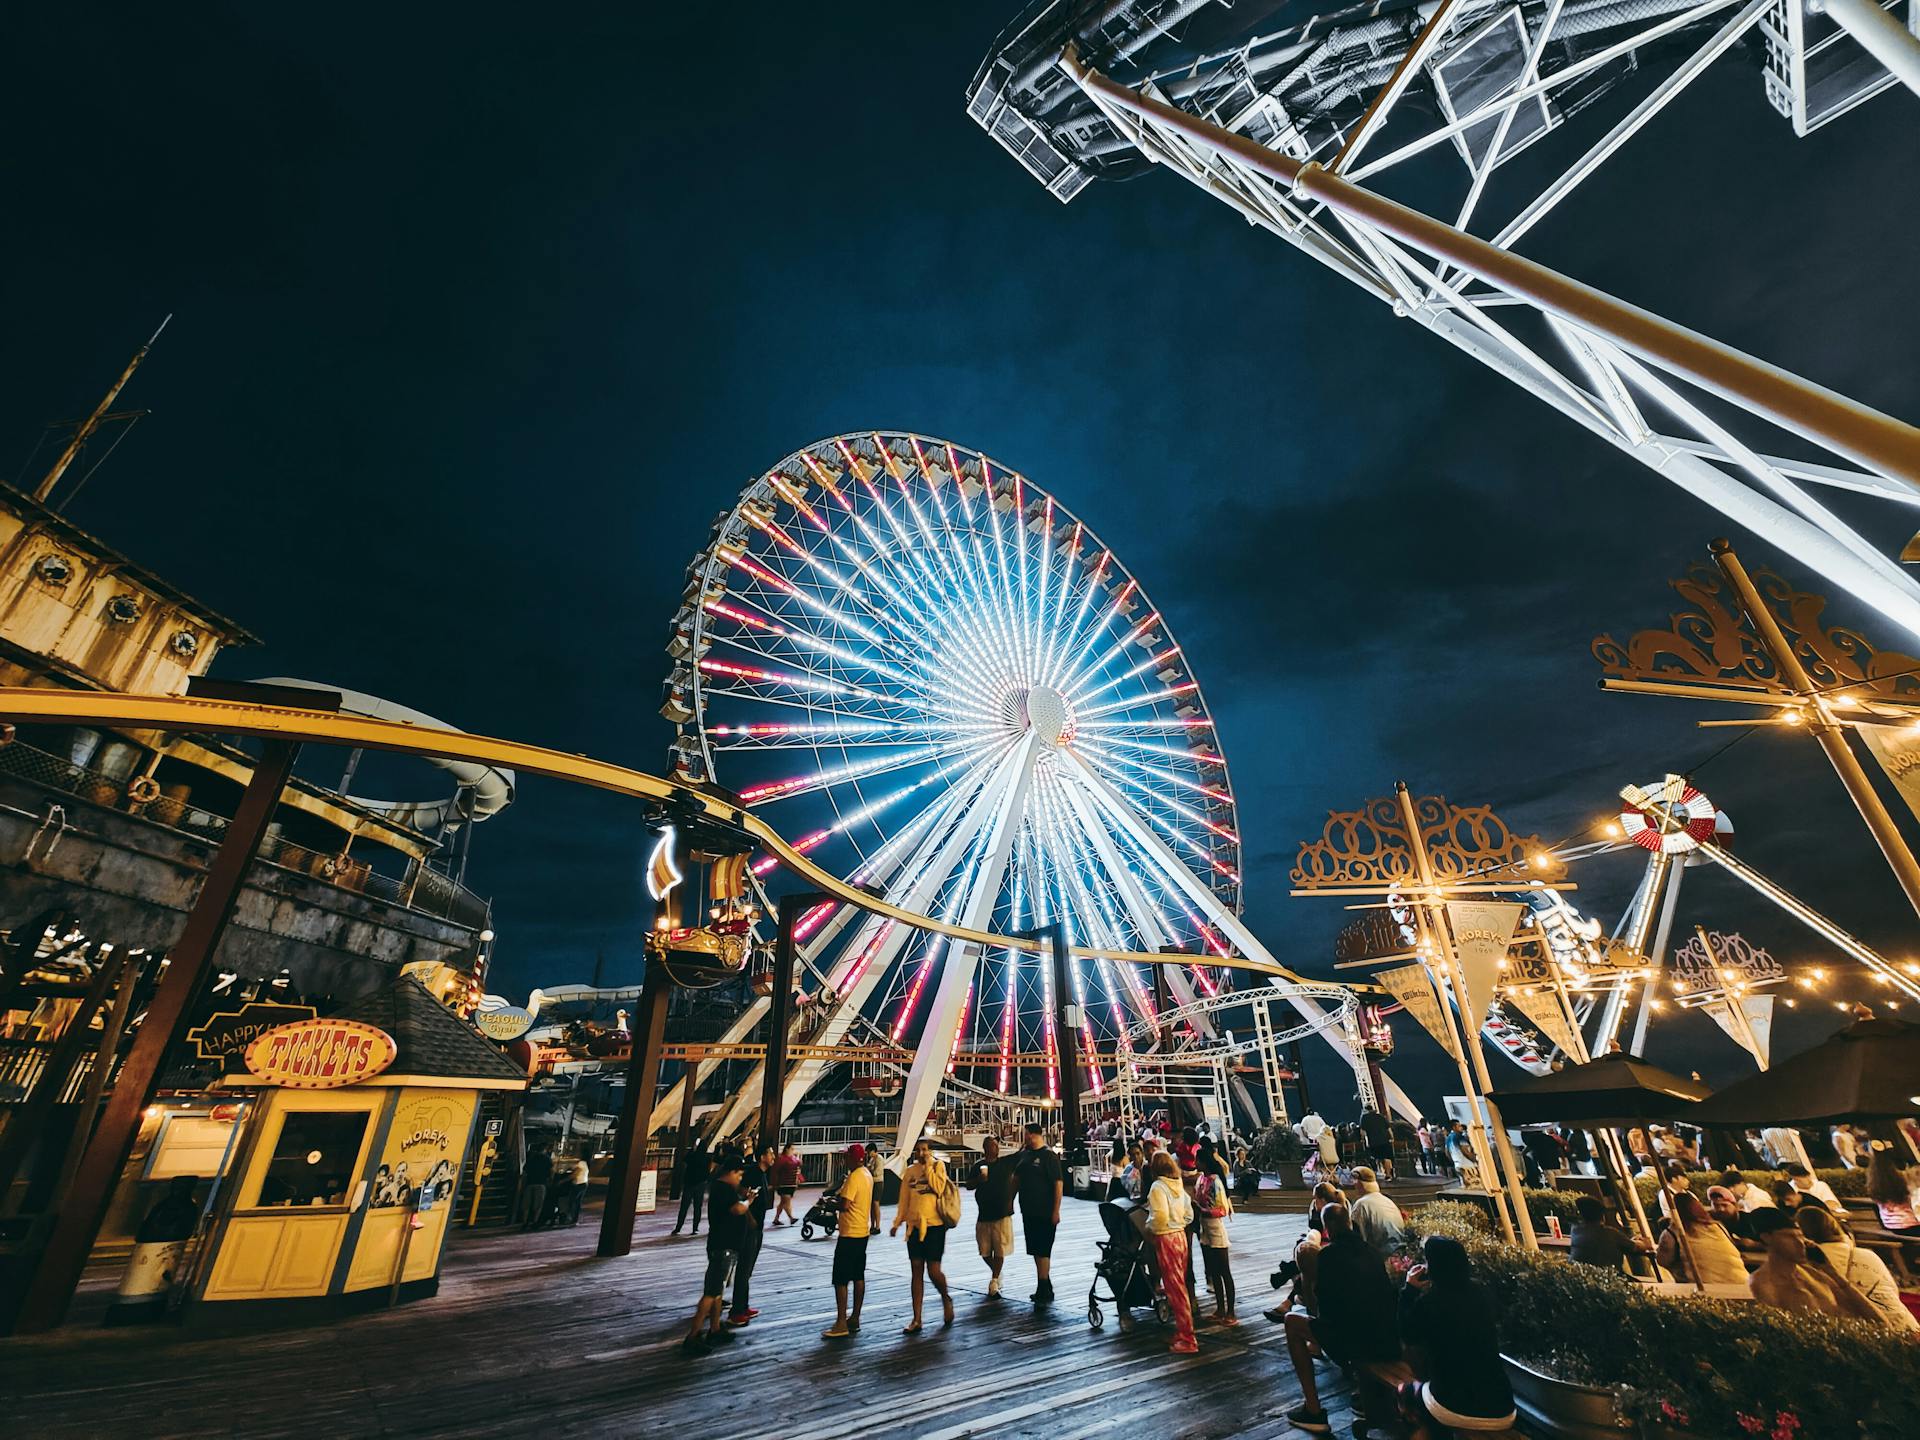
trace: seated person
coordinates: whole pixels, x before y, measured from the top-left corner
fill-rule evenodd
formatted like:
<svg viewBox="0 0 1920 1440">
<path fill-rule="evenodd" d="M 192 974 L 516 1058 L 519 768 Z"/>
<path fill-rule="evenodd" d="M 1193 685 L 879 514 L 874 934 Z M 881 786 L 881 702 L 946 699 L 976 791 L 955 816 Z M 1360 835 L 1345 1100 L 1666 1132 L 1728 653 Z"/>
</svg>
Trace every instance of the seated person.
<svg viewBox="0 0 1920 1440">
<path fill-rule="evenodd" d="M 1630 1234 L 1607 1218 L 1607 1209 L 1598 1197 L 1582 1193 L 1575 1202 L 1577 1217 L 1569 1232 L 1569 1255 L 1576 1262 L 1617 1270 L 1626 1269 L 1629 1256 L 1650 1252 L 1653 1247 L 1643 1236 Z"/>
<path fill-rule="evenodd" d="M 1748 1183 L 1738 1169 L 1729 1169 L 1722 1174 L 1719 1184 L 1731 1193 L 1743 1214 L 1771 1206 L 1775 1203 L 1770 1192 Z"/>
<path fill-rule="evenodd" d="M 1780 1167 L 1783 1175 L 1799 1193 L 1803 1202 L 1810 1197 L 1818 1200 L 1837 1215 L 1843 1208 L 1836 1194 L 1827 1182 L 1817 1177 L 1803 1164 L 1796 1162 L 1787 1162 Z"/>
<path fill-rule="evenodd" d="M 1424 1242 L 1425 1263 L 1410 1270 L 1398 1304 L 1399 1332 L 1421 1380 L 1401 1386 L 1401 1416 L 1411 1427 L 1409 1440 L 1447 1440 L 1464 1433 L 1509 1430 L 1517 1420 L 1513 1394 L 1500 1356 L 1496 1319 L 1490 1295 L 1473 1279 L 1470 1258 L 1458 1241 L 1433 1235 Z"/>
<path fill-rule="evenodd" d="M 1859 1291 L 1834 1269 L 1823 1250 L 1809 1248 L 1791 1213 L 1783 1207 L 1757 1212 L 1754 1225 L 1766 1246 L 1766 1258 L 1749 1279 L 1750 1293 L 1760 1302 L 1791 1311 L 1857 1319 L 1882 1324 L 1880 1315 Z"/>
<path fill-rule="evenodd" d="M 1910 1334 L 1920 1330 L 1920 1324 L 1902 1301 L 1898 1287 L 1883 1259 L 1873 1251 L 1858 1245 L 1847 1226 L 1821 1207 L 1806 1205 L 1796 1211 L 1795 1222 L 1812 1249 L 1823 1253 L 1834 1271 L 1860 1292 L 1877 1313 L 1884 1328 Z"/>
<path fill-rule="evenodd" d="M 1708 1284 L 1745 1284 L 1748 1278 L 1745 1264 L 1731 1237 L 1715 1220 L 1698 1198 L 1689 1192 L 1675 1192 L 1674 1201 L 1680 1216 L 1679 1225 L 1670 1223 L 1660 1240 L 1657 1253 L 1659 1263 L 1681 1278 Z M 1684 1238 L 1678 1233 L 1684 1226 Z"/>
<path fill-rule="evenodd" d="M 1723 1185 L 1712 1185 L 1707 1190 L 1708 1202 L 1713 1218 L 1725 1231 L 1743 1253 L 1757 1253 L 1765 1249 L 1752 1225 L 1751 1213 L 1741 1209 L 1739 1201 L 1731 1189 Z"/>
<path fill-rule="evenodd" d="M 1258 1194 L 1263 1174 L 1252 1163 L 1247 1149 L 1242 1147 L 1236 1151 L 1233 1179 L 1233 1199 L 1244 1202 Z"/>
<path fill-rule="evenodd" d="M 1299 1429 L 1330 1434 L 1331 1426 L 1318 1393 L 1312 1360 L 1318 1355 L 1345 1367 L 1399 1359 L 1399 1345 L 1394 1326 L 1395 1294 L 1383 1261 L 1352 1229 L 1345 1205 L 1328 1205 L 1320 1214 L 1327 1238 L 1318 1255 L 1313 1311 L 1292 1310 L 1283 1318 L 1289 1353 L 1302 1389 L 1303 1403 L 1288 1412 L 1288 1420 Z"/>
</svg>

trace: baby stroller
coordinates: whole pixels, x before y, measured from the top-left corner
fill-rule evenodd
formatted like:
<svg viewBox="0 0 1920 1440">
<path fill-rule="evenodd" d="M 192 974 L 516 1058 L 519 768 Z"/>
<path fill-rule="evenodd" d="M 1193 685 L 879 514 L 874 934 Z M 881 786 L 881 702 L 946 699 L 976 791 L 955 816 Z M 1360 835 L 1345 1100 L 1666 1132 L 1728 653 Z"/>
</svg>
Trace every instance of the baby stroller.
<svg viewBox="0 0 1920 1440">
<path fill-rule="evenodd" d="M 1100 1203 L 1099 1214 L 1110 1238 L 1098 1244 L 1099 1255 L 1088 1297 L 1088 1321 L 1096 1331 L 1104 1326 L 1102 1302 L 1115 1304 L 1120 1332 L 1131 1333 L 1135 1326 L 1133 1308 L 1151 1306 L 1161 1323 L 1171 1322 L 1171 1308 L 1160 1290 L 1147 1253 L 1146 1206 L 1121 1197 Z M 1100 1293 L 1104 1281 L 1108 1294 Z"/>
<path fill-rule="evenodd" d="M 814 1239 L 816 1230 L 830 1236 L 836 1232 L 840 1217 L 839 1194 L 840 1184 L 836 1183 L 828 1188 L 810 1207 L 803 1217 L 800 1231 L 803 1241 Z"/>
</svg>

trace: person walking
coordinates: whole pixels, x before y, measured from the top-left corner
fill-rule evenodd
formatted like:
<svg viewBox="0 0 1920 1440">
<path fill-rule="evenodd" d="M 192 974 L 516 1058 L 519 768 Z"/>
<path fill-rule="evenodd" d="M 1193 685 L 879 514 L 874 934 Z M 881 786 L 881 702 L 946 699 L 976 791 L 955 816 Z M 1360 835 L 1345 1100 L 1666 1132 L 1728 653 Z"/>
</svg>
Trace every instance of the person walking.
<svg viewBox="0 0 1920 1440">
<path fill-rule="evenodd" d="M 530 1231 L 538 1227 L 545 1214 L 547 1195 L 553 1172 L 553 1161 L 550 1149 L 543 1143 L 531 1149 L 523 1169 L 520 1202 L 521 1231 Z"/>
<path fill-rule="evenodd" d="M 801 1179 L 802 1165 L 793 1142 L 788 1142 L 782 1148 L 772 1167 L 771 1179 L 778 1202 L 773 1219 L 774 1224 L 799 1224 L 793 1208 L 793 1201 Z"/>
<path fill-rule="evenodd" d="M 858 1333 L 865 1290 L 865 1271 L 869 1237 L 880 1222 L 880 1208 L 864 1145 L 853 1143 L 841 1156 L 848 1170 L 835 1199 L 841 1209 L 831 1277 L 835 1293 L 836 1319 L 822 1334 L 827 1339 L 845 1339 Z"/>
<path fill-rule="evenodd" d="M 1055 1296 L 1050 1277 L 1051 1253 L 1060 1220 L 1065 1176 L 1059 1155 L 1046 1145 L 1044 1126 L 1036 1122 L 1026 1125 L 1023 1148 L 1014 1165 L 1015 1184 L 1027 1254 L 1034 1259 L 1038 1287 L 1031 1298 L 1035 1304 L 1049 1304 Z"/>
<path fill-rule="evenodd" d="M 1194 1331 L 1192 1298 L 1187 1283 L 1187 1230 L 1193 1219 L 1194 1207 L 1186 1192 L 1177 1162 L 1170 1153 L 1157 1153 L 1152 1163 L 1153 1182 L 1148 1193 L 1148 1229 L 1153 1241 L 1155 1265 L 1174 1320 L 1176 1334 L 1168 1349 L 1175 1353 L 1197 1353 L 1198 1347 Z"/>
<path fill-rule="evenodd" d="M 931 1142 L 924 1136 L 915 1142 L 911 1161 L 902 1177 L 895 1217 L 889 1234 L 896 1235 L 906 1225 L 911 1277 L 912 1320 L 901 1333 L 914 1336 L 923 1330 L 923 1299 L 926 1280 L 931 1279 L 943 1305 L 942 1329 L 954 1324 L 955 1313 L 943 1266 L 945 1245 L 949 1227 L 943 1215 L 958 1212 L 958 1198 L 944 1162 L 933 1154 Z"/>
<path fill-rule="evenodd" d="M 1001 1156 L 998 1139 L 990 1135 L 983 1140 L 982 1163 L 974 1168 L 973 1186 L 976 1199 L 976 1242 L 979 1253 L 990 1269 L 989 1298 L 1000 1298 L 1002 1294 L 1002 1269 L 1012 1246 L 1012 1215 L 1014 1203 L 1014 1167 L 1017 1157 Z"/>
<path fill-rule="evenodd" d="M 705 1199 L 711 1164 L 704 1137 L 699 1137 L 681 1157 L 679 1163 L 681 1192 L 679 1210 L 675 1225 L 669 1234 L 679 1236 L 686 1223 L 689 1206 L 692 1210 L 692 1234 L 698 1234 L 700 1230 L 702 1205 Z"/>
<path fill-rule="evenodd" d="M 767 1145 L 744 1161 L 741 1184 L 747 1207 L 740 1233 L 734 1274 L 732 1300 L 728 1323 L 735 1327 L 745 1326 L 761 1312 L 750 1305 L 750 1280 L 763 1244 L 766 1218 L 771 1206 L 770 1172 L 774 1162 L 773 1146 Z"/>
</svg>

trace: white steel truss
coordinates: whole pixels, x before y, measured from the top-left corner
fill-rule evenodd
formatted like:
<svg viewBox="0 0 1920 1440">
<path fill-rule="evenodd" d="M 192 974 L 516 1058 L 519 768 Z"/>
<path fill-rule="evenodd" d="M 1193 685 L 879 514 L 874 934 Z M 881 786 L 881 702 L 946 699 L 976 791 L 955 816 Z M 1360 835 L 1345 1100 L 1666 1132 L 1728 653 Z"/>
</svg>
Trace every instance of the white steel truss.
<svg viewBox="0 0 1920 1440">
<path fill-rule="evenodd" d="M 1830 487 L 1920 507 L 1920 430 L 1518 257 L 1512 249 L 1718 58 L 1756 32 L 1773 41 L 1780 0 L 1542 0 L 1439 0 L 1395 12 L 1375 5 L 1196 55 L 1179 28 L 1202 5 L 1140 2 L 1089 11 L 1065 3 L 1047 8 L 1009 38 L 974 83 L 970 112 L 1056 194 L 1069 199 L 1089 179 L 1143 159 L 1169 169 L 1837 585 L 1912 633 L 1920 636 L 1920 585 L 1818 499 L 1812 488 Z M 1550 156 L 1547 178 L 1496 213 L 1487 181 L 1523 150 L 1558 144 L 1557 129 L 1576 108 L 1641 91 L 1600 138 L 1563 157 L 1546 148 L 1530 155 L 1529 176 Z M 1871 61 L 1848 72 L 1854 89 L 1822 104 L 1856 103 L 1892 83 Z M 1391 187 L 1422 196 L 1426 212 L 1388 197 Z"/>
</svg>

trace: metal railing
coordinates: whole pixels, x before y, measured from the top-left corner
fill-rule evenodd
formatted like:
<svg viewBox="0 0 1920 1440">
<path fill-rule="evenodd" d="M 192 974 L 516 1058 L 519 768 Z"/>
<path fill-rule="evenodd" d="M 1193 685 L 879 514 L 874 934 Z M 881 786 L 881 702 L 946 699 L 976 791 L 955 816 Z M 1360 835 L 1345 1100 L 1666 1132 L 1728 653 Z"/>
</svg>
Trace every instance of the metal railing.
<svg viewBox="0 0 1920 1440">
<path fill-rule="evenodd" d="M 416 859 L 404 877 L 389 876 L 348 855 L 317 852 L 276 835 L 269 835 L 258 852 L 257 859 L 322 881 L 334 887 L 476 929 L 488 924 L 488 902 Z M 18 740 L 0 747 L 0 773 L 162 826 L 173 832 L 215 847 L 224 839 L 230 819 L 165 793 L 143 802 L 129 795 L 131 780 L 78 764 Z"/>
<path fill-rule="evenodd" d="M 47 1063 L 57 1044 L 57 1039 L 0 1038 L 0 1105 L 10 1105 L 25 1100 L 44 1074 Z M 72 1103 L 79 1099 L 93 1066 L 95 1055 L 93 1051 L 86 1051 L 78 1057 L 55 1103 Z"/>
</svg>

